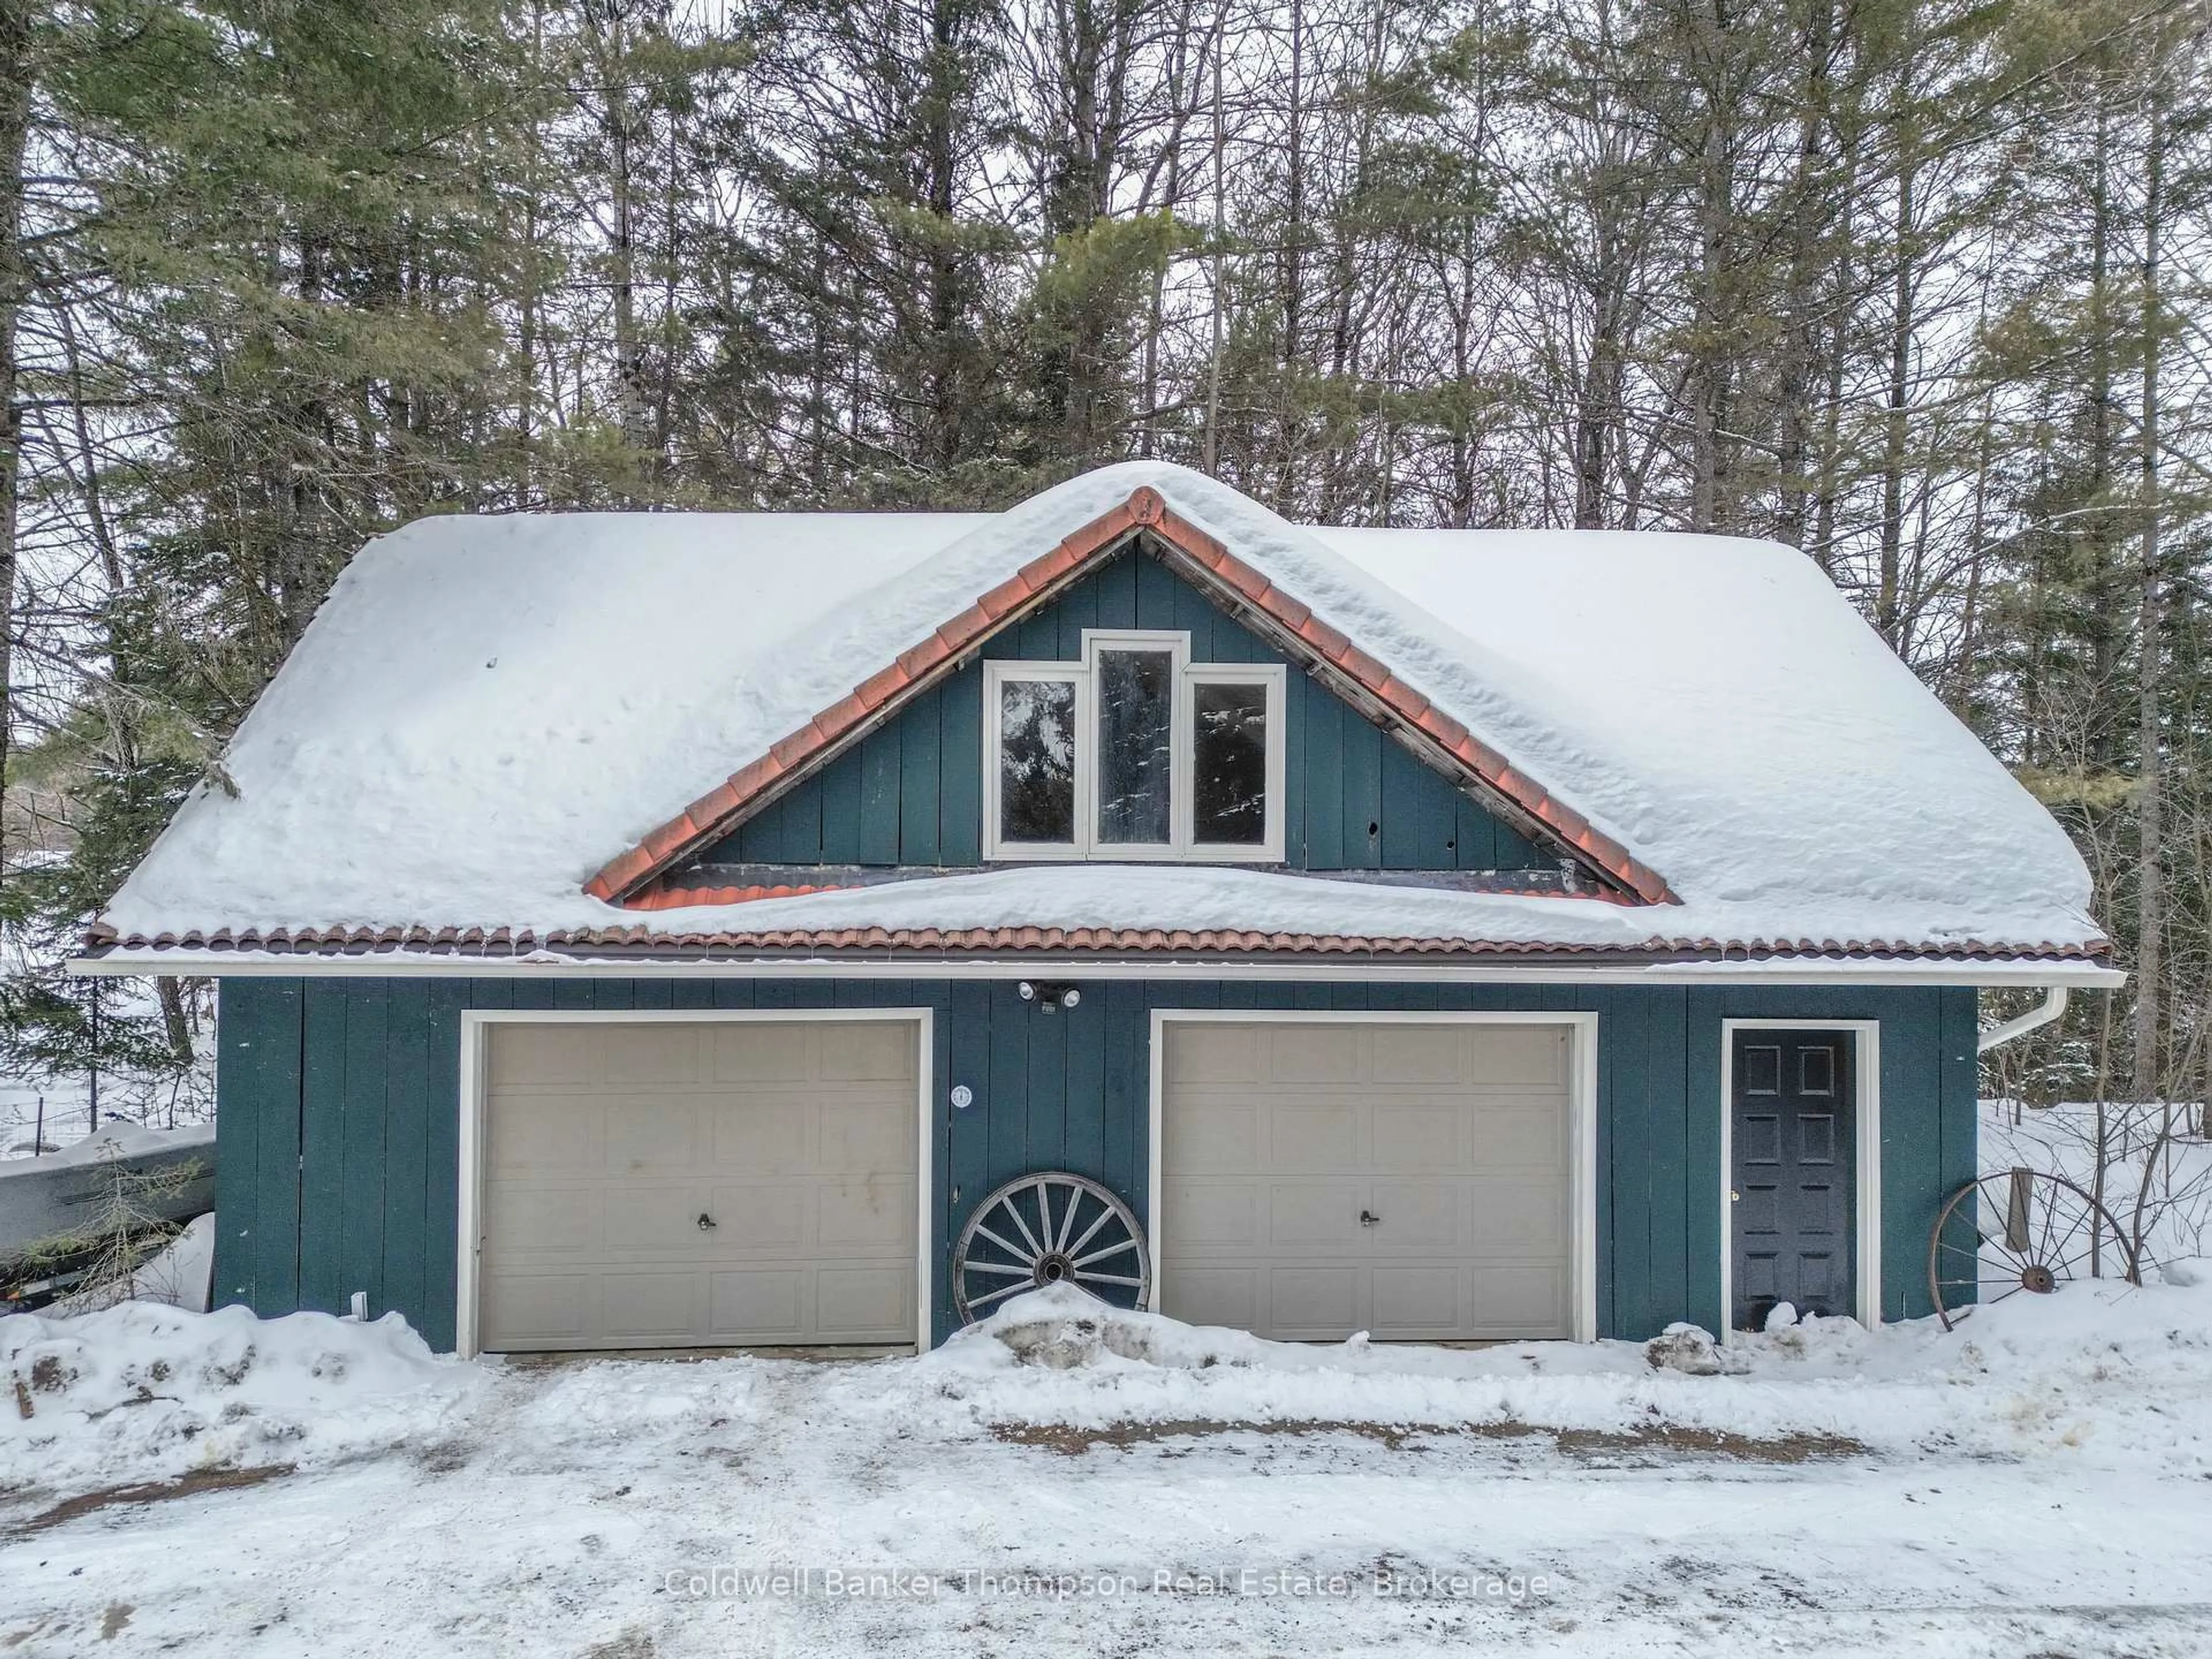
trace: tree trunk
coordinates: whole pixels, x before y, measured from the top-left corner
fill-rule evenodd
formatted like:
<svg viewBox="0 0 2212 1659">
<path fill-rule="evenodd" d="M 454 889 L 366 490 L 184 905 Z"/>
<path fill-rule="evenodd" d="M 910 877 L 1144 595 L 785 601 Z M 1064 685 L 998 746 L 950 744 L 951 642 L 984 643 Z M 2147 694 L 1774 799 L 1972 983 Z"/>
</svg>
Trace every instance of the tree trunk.
<svg viewBox="0 0 2212 1659">
<path fill-rule="evenodd" d="M 1575 528 L 1603 529 L 1612 440 L 1621 421 L 1623 380 L 1622 339 L 1631 281 L 1626 248 L 1615 246 L 1601 263 L 1602 278 L 1594 285 L 1592 338 L 1583 367 L 1573 438 L 1576 480 Z M 1468 373 L 1463 349 L 1456 370 L 1463 378 Z M 1611 218 L 1616 210 L 1608 204 L 1605 216 Z M 1473 290 L 1473 274 L 1470 270 L 1468 287 Z"/>
<path fill-rule="evenodd" d="M 1833 25 L 1832 0 L 1814 0 L 1807 31 L 1796 167 L 1780 393 L 1777 471 L 1780 507 L 1777 538 L 1801 549 L 1805 542 L 1811 492 L 1808 475 L 1814 379 L 1819 329 L 1815 304 L 1828 186 L 1826 148 L 1831 121 L 1828 107 Z"/>
<path fill-rule="evenodd" d="M 1698 171 L 1698 258 L 1691 416 L 1692 487 L 1690 529 L 1710 533 L 1724 526 L 1723 428 L 1730 375 L 1729 343 L 1723 339 L 1723 316 L 1728 308 L 1723 293 L 1733 211 L 1726 94 L 1729 17 L 1724 7 L 1717 6 L 1711 19 L 1700 19 L 1700 30 L 1709 31 L 1702 114 L 1703 130 Z"/>
<path fill-rule="evenodd" d="M 1219 429 L 1225 314 L 1228 304 L 1225 280 L 1225 115 L 1224 107 L 1223 58 L 1225 50 L 1225 30 L 1216 29 L 1212 45 L 1212 248 L 1209 355 L 1202 453 L 1203 471 L 1218 477 L 1220 460 Z"/>
<path fill-rule="evenodd" d="M 2101 687 L 2113 685 L 2121 653 L 2118 640 L 2124 624 L 2115 612 L 2109 511 L 2112 480 L 2114 349 L 2107 288 L 2112 251 L 2111 76 L 2100 74 L 2095 82 L 2097 92 L 2093 161 L 2091 258 L 2089 276 L 2089 474 L 2086 487 L 2088 607 L 2093 684 Z M 2114 698 L 2090 720 L 2087 749 L 2091 764 L 2100 770 L 2114 765 L 2119 699 Z"/>
<path fill-rule="evenodd" d="M 182 981 L 173 975 L 161 975 L 155 979 L 158 1002 L 162 1014 L 165 1034 L 173 1059 L 180 1067 L 190 1066 L 193 1057 L 193 1042 L 182 991 Z"/>
<path fill-rule="evenodd" d="M 543 124 L 534 118 L 528 124 L 522 173 L 521 283 L 519 296 L 518 352 L 520 382 L 518 391 L 518 462 L 514 501 L 521 507 L 537 507 L 535 450 L 538 397 L 540 293 L 543 269 L 539 261 L 540 166 L 543 149 Z M 544 10 L 542 0 L 534 0 L 531 9 L 529 66 L 533 82 L 543 74 Z"/>
<path fill-rule="evenodd" d="M 633 104 L 629 84 L 627 23 L 618 15 L 612 18 L 601 41 L 600 58 L 606 82 L 605 124 L 609 146 L 610 267 L 619 420 L 624 440 L 641 451 L 649 439 L 642 343 L 638 332 L 635 313 L 635 208 L 633 188 Z"/>
<path fill-rule="evenodd" d="M 961 256 L 952 236 L 958 173 L 955 130 L 960 44 L 955 6 L 948 0 L 939 0 L 931 9 L 925 104 L 927 128 L 922 143 L 927 173 L 925 204 L 932 222 L 928 255 L 928 305 L 932 340 L 926 376 L 929 432 L 926 447 L 927 465 L 947 472 L 961 458 L 963 419 L 957 333 L 963 303 Z"/>
<path fill-rule="evenodd" d="M 30 0 L 0 0 L 0 873 L 4 873 L 5 771 L 9 756 L 13 712 L 11 689 L 22 426 L 18 399 L 17 318 L 28 296 L 28 276 L 21 244 L 25 165 L 30 111 Z"/>
<path fill-rule="evenodd" d="M 2160 1060 L 2165 912 L 2163 870 L 2160 690 L 2163 623 L 2160 555 L 2160 268 L 2164 176 L 2164 120 L 2157 88 L 2150 104 L 2145 212 L 2145 252 L 2142 273 L 2141 506 L 2142 514 L 2137 702 L 2138 824 L 2138 931 L 2136 969 L 2136 1005 L 2133 1060 L 2135 1092 L 2141 1100 L 2160 1098 Z"/>
<path fill-rule="evenodd" d="M 1291 57 L 1286 116 L 1286 200 L 1282 234 L 1281 303 L 1282 330 L 1277 466 L 1273 505 L 1279 513 L 1294 514 L 1300 423 L 1298 377 L 1302 358 L 1304 261 L 1306 178 L 1304 57 L 1306 46 L 1304 0 L 1290 0 L 1289 20 Z"/>
<path fill-rule="evenodd" d="M 1839 254 L 1827 309 L 1831 318 L 1825 332 L 1826 355 L 1814 478 L 1811 554 L 1822 572 L 1833 574 L 1840 504 L 1848 483 L 1842 470 L 1844 450 L 1842 426 L 1847 365 L 1851 349 L 1850 307 L 1843 301 L 1857 281 L 1852 249 L 1861 156 L 1859 110 L 1855 99 L 1845 100 L 1850 118 L 1842 123 L 1836 237 Z"/>
<path fill-rule="evenodd" d="M 1912 244 L 1916 176 L 1914 158 L 1908 154 L 1900 162 L 1897 187 L 1897 214 L 1893 246 L 1893 309 L 1888 355 L 1883 454 L 1883 489 L 1880 546 L 1879 584 L 1875 609 L 1875 626 L 1894 647 L 1899 644 L 1903 526 L 1914 313 L 1914 265 Z"/>
</svg>

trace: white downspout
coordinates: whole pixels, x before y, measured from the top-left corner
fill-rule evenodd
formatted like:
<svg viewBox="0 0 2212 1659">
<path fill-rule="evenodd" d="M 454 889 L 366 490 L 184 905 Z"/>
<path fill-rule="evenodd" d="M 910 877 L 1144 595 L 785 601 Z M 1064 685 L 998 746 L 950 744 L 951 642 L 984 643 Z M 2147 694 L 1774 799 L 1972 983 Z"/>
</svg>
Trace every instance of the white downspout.
<svg viewBox="0 0 2212 1659">
<path fill-rule="evenodd" d="M 1984 1054 L 2039 1029 L 2059 1018 L 2068 1006 L 2069 990 L 2064 986 L 2047 986 L 2043 1002 L 2027 1012 L 1978 1034 L 1978 1054 Z"/>
</svg>

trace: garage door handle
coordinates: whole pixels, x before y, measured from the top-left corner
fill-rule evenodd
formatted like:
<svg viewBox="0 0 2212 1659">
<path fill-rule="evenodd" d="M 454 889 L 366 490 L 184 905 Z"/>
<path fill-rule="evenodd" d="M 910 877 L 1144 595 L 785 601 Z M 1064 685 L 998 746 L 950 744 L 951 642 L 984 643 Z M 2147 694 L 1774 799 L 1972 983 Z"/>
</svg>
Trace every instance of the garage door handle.
<svg viewBox="0 0 2212 1659">
<path fill-rule="evenodd" d="M 710 1214 L 703 1212 L 698 1217 L 696 1224 L 701 1231 L 711 1231 L 718 1225 Z"/>
<path fill-rule="evenodd" d="M 1379 1216 L 1363 1209 L 1359 1217 L 1360 1225 L 1371 1227 L 1378 1224 L 1381 1219 Z"/>
</svg>

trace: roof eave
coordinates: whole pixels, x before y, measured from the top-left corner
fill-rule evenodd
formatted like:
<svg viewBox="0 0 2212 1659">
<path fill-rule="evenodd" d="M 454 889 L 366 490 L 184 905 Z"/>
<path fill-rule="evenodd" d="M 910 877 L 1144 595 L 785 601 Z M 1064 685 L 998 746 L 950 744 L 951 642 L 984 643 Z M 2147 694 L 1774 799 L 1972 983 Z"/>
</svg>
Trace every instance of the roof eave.
<svg viewBox="0 0 2212 1659">
<path fill-rule="evenodd" d="M 1230 949 L 1218 935 L 1152 930 L 1141 945 L 1119 930 L 971 930 L 1062 934 L 1027 944 L 939 935 L 927 943 L 866 937 L 882 929 L 760 936 L 652 935 L 643 928 L 617 930 L 617 937 L 482 933 L 476 939 L 395 939 L 363 931 L 353 936 L 185 939 L 165 945 L 137 939 L 94 946 L 69 964 L 70 972 L 99 976 L 143 974 L 656 977 L 659 976 L 1012 978 L 1049 969 L 1099 978 L 1344 979 L 1569 982 L 2022 985 L 2108 988 L 2125 982 L 2104 951 L 2081 946 L 1824 950 L 1624 948 L 1526 942 L 1286 937 Z M 1115 939 L 1079 937 L 1113 931 Z"/>
</svg>

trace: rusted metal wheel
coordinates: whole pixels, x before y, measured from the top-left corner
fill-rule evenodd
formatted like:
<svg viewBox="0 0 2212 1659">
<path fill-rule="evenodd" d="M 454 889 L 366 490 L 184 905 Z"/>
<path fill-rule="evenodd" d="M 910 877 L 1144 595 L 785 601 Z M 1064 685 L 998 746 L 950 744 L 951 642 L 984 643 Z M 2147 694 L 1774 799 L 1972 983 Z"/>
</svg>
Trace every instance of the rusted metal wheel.
<svg viewBox="0 0 2212 1659">
<path fill-rule="evenodd" d="M 1142 1310 L 1150 1304 L 1151 1273 L 1147 1244 L 1133 1211 L 1109 1188 L 1085 1176 L 1062 1170 L 1022 1176 L 994 1191 L 979 1204 L 960 1235 L 951 1269 L 956 1307 L 963 1323 L 982 1317 L 1012 1295 L 1056 1283 L 1069 1283 L 1115 1306 Z"/>
<path fill-rule="evenodd" d="M 1931 1231 L 1927 1259 L 1929 1296 L 1947 1331 L 1978 1305 L 1994 1304 L 2017 1293 L 2046 1294 L 2076 1279 L 2116 1279 L 2139 1285 L 2140 1267 L 2133 1245 L 2112 1213 L 2094 1195 L 2066 1177 L 2023 1168 L 1991 1173 L 1962 1187 L 1944 1204 Z"/>
</svg>

